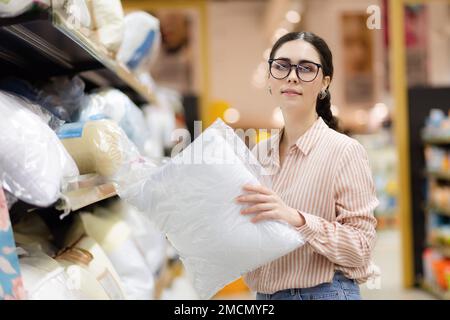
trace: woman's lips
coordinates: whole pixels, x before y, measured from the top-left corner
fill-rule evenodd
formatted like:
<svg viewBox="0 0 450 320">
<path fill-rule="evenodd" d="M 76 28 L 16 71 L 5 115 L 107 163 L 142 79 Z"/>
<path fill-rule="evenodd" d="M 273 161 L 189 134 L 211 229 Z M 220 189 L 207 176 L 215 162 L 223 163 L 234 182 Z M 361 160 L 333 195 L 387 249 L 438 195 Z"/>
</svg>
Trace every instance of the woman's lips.
<svg viewBox="0 0 450 320">
<path fill-rule="evenodd" d="M 302 94 L 298 92 L 293 90 L 285 90 L 281 92 L 283 94 L 281 95 L 292 96 L 297 96 Z"/>
</svg>

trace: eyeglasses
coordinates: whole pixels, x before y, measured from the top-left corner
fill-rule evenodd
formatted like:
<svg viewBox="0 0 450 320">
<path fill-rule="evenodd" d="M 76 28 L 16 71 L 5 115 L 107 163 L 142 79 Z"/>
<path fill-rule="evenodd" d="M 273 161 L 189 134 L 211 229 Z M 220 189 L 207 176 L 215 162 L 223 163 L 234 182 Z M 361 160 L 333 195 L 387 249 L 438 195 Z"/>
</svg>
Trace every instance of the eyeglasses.
<svg viewBox="0 0 450 320">
<path fill-rule="evenodd" d="M 295 67 L 297 77 L 301 80 L 305 82 L 312 82 L 317 76 L 320 68 L 322 68 L 322 65 L 309 61 L 302 61 L 298 64 L 291 64 L 289 60 L 285 59 L 268 59 L 270 74 L 276 79 L 280 80 L 284 79 L 288 77 L 293 67 Z"/>
</svg>

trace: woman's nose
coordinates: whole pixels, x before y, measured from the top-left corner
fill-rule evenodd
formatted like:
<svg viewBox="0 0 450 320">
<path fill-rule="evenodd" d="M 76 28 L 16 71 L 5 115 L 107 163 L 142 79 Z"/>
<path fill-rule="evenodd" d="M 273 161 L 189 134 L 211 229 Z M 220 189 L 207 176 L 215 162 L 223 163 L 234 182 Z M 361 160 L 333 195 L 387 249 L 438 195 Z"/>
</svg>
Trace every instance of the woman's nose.
<svg viewBox="0 0 450 320">
<path fill-rule="evenodd" d="M 299 80 L 295 71 L 295 68 L 293 71 L 291 68 L 291 71 L 287 78 L 288 83 L 298 83 Z"/>
</svg>

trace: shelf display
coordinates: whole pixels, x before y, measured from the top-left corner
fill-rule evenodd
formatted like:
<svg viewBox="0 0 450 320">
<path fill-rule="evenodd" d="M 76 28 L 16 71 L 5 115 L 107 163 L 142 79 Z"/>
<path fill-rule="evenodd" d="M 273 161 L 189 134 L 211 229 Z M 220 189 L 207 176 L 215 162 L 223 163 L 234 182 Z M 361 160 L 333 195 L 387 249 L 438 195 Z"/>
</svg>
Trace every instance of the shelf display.
<svg viewBox="0 0 450 320">
<path fill-rule="evenodd" d="M 439 109 L 431 109 L 429 115 L 426 120 L 424 129 L 422 133 L 422 137 L 426 141 L 424 142 L 441 144 L 450 143 L 450 118 L 449 114 L 446 115 L 443 110 Z"/>
<path fill-rule="evenodd" d="M 396 225 L 397 209 L 397 195 L 398 191 L 397 182 L 397 160 L 395 146 L 392 140 L 391 134 L 388 129 L 381 129 L 378 133 L 363 135 L 354 135 L 353 137 L 361 143 L 367 151 L 374 179 L 377 195 L 380 202 L 374 213 L 378 221 L 378 228 L 381 228 Z"/>
<path fill-rule="evenodd" d="M 139 69 L 149 64 L 160 41 L 159 23 L 154 17 L 144 33 L 133 20 L 138 15 L 142 22 L 143 11 L 129 17 L 129 26 L 125 24 L 121 2 L 117 0 L 57 0 L 45 5 L 46 1 L 21 1 L 22 8 L 6 16 L 4 8 L 18 5 L 19 1 L 11 0 L 0 4 L 0 68 L 3 72 L 0 78 L 1 132 L 7 132 L 0 137 L 0 180 L 11 192 L 8 204 L 14 211 L 14 226 L 8 229 L 8 243 L 0 229 L 0 268 L 8 274 L 5 278 L 0 271 L 0 299 L 20 298 L 39 299 L 158 299 L 181 272 L 181 265 L 178 255 L 169 261 L 166 237 L 137 210 L 118 204 L 115 180 L 122 171 L 128 170 L 123 164 L 132 160 L 140 161 L 140 154 L 154 154 L 154 146 L 166 146 L 168 138 L 149 130 L 151 113 L 144 114 L 141 108 L 143 104 L 152 110 L 160 108 L 155 91 L 157 87 L 150 75 Z M 171 100 L 165 107 L 164 120 L 157 119 L 165 134 L 175 121 L 175 103 Z M 0 200 L 0 227 L 6 226 L 6 217 Z M 116 58 L 120 49 L 129 53 L 125 63 Z M 173 97 L 162 90 L 158 94 L 166 102 Z M 82 220 L 84 230 L 80 235 L 77 220 Z M 163 154 L 157 149 L 155 162 L 162 159 Z M 17 253 L 12 250 L 16 234 Z M 22 286 L 19 269 L 23 271 L 24 285 Z M 108 203 L 117 203 L 113 208 L 106 207 Z M 126 30 L 129 38 L 123 37 Z"/>
<path fill-rule="evenodd" d="M 430 207 L 443 214 L 450 212 L 450 185 L 441 185 L 433 181 L 429 182 L 429 195 L 428 202 Z"/>
<path fill-rule="evenodd" d="M 126 66 L 116 61 L 113 54 L 105 47 L 94 39 L 89 38 L 82 28 L 76 28 L 68 17 L 67 13 L 60 9 L 43 9 L 10 19 L 0 19 L 0 35 L 4 40 L 0 46 L 3 53 L 0 59 L 0 66 L 5 76 L 17 75 L 27 78 L 41 78 L 78 73 L 82 77 L 98 86 L 109 86 L 123 89 L 134 98 L 143 102 L 154 102 L 154 95 L 151 89 L 140 81 Z M 35 76 L 30 75 L 26 70 L 34 70 Z"/>
<path fill-rule="evenodd" d="M 450 299 L 450 259 L 445 257 L 440 253 L 434 249 L 428 248 L 423 252 L 424 275 L 423 286 L 437 296 L 442 299 Z"/>
<path fill-rule="evenodd" d="M 443 110 L 439 109 L 431 109 L 425 120 L 425 126 L 422 132 L 422 140 L 424 144 L 424 160 L 427 182 L 426 207 L 427 216 L 426 233 L 426 248 L 423 253 L 422 257 L 424 281 L 422 287 L 442 299 L 450 299 L 450 147 L 450 120 Z"/>
<path fill-rule="evenodd" d="M 448 176 L 450 180 L 450 149 L 445 149 L 441 147 L 435 146 L 425 146 L 425 155 L 426 167 L 429 172 L 436 175 L 444 177 Z"/>
</svg>

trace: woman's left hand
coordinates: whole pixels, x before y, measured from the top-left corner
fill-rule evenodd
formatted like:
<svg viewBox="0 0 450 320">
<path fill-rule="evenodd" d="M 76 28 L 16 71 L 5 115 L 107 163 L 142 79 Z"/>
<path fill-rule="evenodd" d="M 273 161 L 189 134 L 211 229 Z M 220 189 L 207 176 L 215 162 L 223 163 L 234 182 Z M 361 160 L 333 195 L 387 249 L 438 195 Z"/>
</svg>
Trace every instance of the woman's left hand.
<svg viewBox="0 0 450 320">
<path fill-rule="evenodd" d="M 244 194 L 236 198 L 236 201 L 241 204 L 250 204 L 251 206 L 245 209 L 241 210 L 241 214 L 254 214 L 251 220 L 254 223 L 265 220 L 281 220 L 286 222 L 295 227 L 299 227 L 305 224 L 305 221 L 302 215 L 296 210 L 286 205 L 282 199 L 273 191 L 263 186 L 255 185 L 244 185 L 243 190 L 248 192 L 252 192 L 252 194 Z"/>
</svg>

